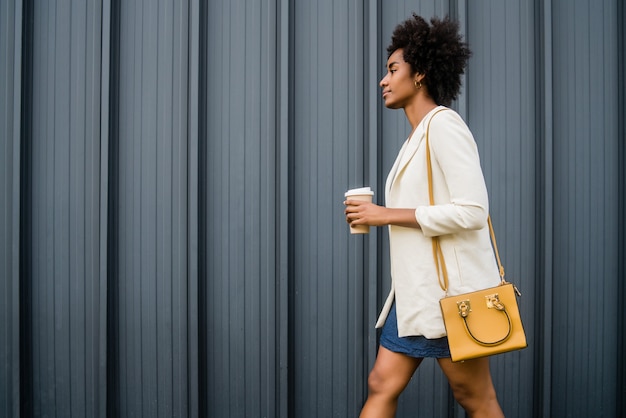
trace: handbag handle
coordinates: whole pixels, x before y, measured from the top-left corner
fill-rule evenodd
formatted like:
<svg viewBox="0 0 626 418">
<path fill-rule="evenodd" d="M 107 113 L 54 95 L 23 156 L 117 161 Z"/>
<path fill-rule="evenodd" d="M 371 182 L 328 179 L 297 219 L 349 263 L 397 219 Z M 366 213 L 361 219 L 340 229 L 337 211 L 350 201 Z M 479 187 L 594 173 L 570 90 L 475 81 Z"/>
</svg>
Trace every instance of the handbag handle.
<svg viewBox="0 0 626 418">
<path fill-rule="evenodd" d="M 432 240 L 433 257 L 435 262 L 440 286 L 447 296 L 449 281 L 445 261 L 439 238 L 437 235 Z M 433 183 L 432 176 L 432 165 L 429 141 L 429 134 L 430 124 L 435 115 L 440 112 L 448 109 L 443 108 L 436 111 L 431 117 L 428 122 L 425 135 L 426 158 L 427 164 L 428 186 L 430 205 L 434 205 Z M 497 246 L 495 234 L 490 216 L 489 214 L 487 219 L 493 248 L 499 269 L 499 273 L 501 280 L 501 284 L 506 284 L 504 267 L 501 262 Z M 516 293 L 520 294 L 519 290 L 515 289 Z"/>
<path fill-rule="evenodd" d="M 467 319 L 471 311 L 470 300 L 465 300 L 457 302 L 460 317 L 462 318 L 467 334 L 477 343 L 484 346 L 496 346 L 506 341 L 512 335 L 512 320 L 508 313 L 504 304 L 499 299 L 497 294 L 490 296 L 489 302 L 496 311 L 501 312 L 505 315 L 508 325 L 506 335 L 500 339 L 493 341 L 484 341 L 475 336 L 470 329 Z"/>
</svg>

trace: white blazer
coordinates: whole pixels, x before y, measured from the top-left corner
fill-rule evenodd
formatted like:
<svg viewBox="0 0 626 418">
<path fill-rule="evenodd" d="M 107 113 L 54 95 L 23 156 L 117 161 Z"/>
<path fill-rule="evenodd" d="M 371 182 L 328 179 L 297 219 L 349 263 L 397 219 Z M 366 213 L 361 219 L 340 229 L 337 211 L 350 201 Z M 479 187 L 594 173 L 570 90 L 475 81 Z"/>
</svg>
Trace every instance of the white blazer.
<svg viewBox="0 0 626 418">
<path fill-rule="evenodd" d="M 426 126 L 440 106 L 427 114 L 411 136 L 403 145 L 387 179 L 385 191 L 386 206 L 390 208 L 416 208 L 415 216 L 422 229 L 389 225 L 391 273 L 391 289 L 376 324 L 377 329 L 382 327 L 395 299 L 397 312 L 399 337 L 421 335 L 427 338 L 438 338 L 446 335 L 439 304 L 444 292 L 440 286 L 433 258 L 431 238 L 439 235 L 447 269 L 449 281 L 449 296 L 495 286 L 500 280 L 487 224 L 488 210 L 488 196 L 475 141 L 468 127 L 458 114 L 450 109 L 438 113 L 430 123 L 429 140 L 433 172 L 434 206 L 429 204 L 426 158 L 424 142 Z"/>
</svg>

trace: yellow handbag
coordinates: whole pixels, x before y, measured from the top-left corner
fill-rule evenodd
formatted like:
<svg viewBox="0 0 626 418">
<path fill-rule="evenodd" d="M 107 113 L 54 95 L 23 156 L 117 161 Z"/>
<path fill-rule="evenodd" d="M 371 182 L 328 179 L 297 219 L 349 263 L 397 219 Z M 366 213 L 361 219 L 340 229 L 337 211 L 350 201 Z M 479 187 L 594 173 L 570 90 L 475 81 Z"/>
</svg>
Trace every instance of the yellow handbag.
<svg viewBox="0 0 626 418">
<path fill-rule="evenodd" d="M 506 352 L 526 348 L 527 344 L 516 298 L 516 294 L 521 297 L 519 290 L 511 283 L 506 282 L 504 270 L 500 260 L 494 231 L 490 216 L 488 222 L 491 239 L 499 269 L 501 281 L 499 286 L 459 295 L 445 297 L 439 301 L 447 334 L 452 361 L 457 362 Z M 432 241 L 433 255 L 439 278 L 440 285 L 447 295 L 448 287 L 448 277 L 444 258 L 438 237 L 434 237 Z M 432 166 L 428 139 L 429 121 L 425 137 L 430 205 L 434 204 L 432 177 Z"/>
</svg>

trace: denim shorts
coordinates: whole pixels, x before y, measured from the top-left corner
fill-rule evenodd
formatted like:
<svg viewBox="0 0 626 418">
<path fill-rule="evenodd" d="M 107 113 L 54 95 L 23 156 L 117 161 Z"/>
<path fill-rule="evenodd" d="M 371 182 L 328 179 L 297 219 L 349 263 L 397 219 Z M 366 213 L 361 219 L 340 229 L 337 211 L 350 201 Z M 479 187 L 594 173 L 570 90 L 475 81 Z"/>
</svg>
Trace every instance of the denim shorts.
<svg viewBox="0 0 626 418">
<path fill-rule="evenodd" d="M 398 337 L 396 308 L 395 301 L 383 327 L 380 339 L 380 345 L 393 352 L 405 354 L 412 357 L 419 358 L 450 358 L 450 353 L 447 337 L 432 339 L 428 339 L 422 336 L 416 336 Z"/>
</svg>

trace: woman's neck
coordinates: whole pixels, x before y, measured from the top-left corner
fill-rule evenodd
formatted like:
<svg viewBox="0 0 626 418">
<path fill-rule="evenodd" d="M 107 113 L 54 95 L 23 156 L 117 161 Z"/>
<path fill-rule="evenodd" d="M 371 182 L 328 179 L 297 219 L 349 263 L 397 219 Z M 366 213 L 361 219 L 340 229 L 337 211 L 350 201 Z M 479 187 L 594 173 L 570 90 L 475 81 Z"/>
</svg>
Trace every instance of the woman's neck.
<svg viewBox="0 0 626 418">
<path fill-rule="evenodd" d="M 405 113 L 408 120 L 414 131 L 416 128 L 426 115 L 435 108 L 438 106 L 431 98 L 424 95 L 419 95 L 416 99 L 411 105 L 404 108 Z"/>
</svg>

